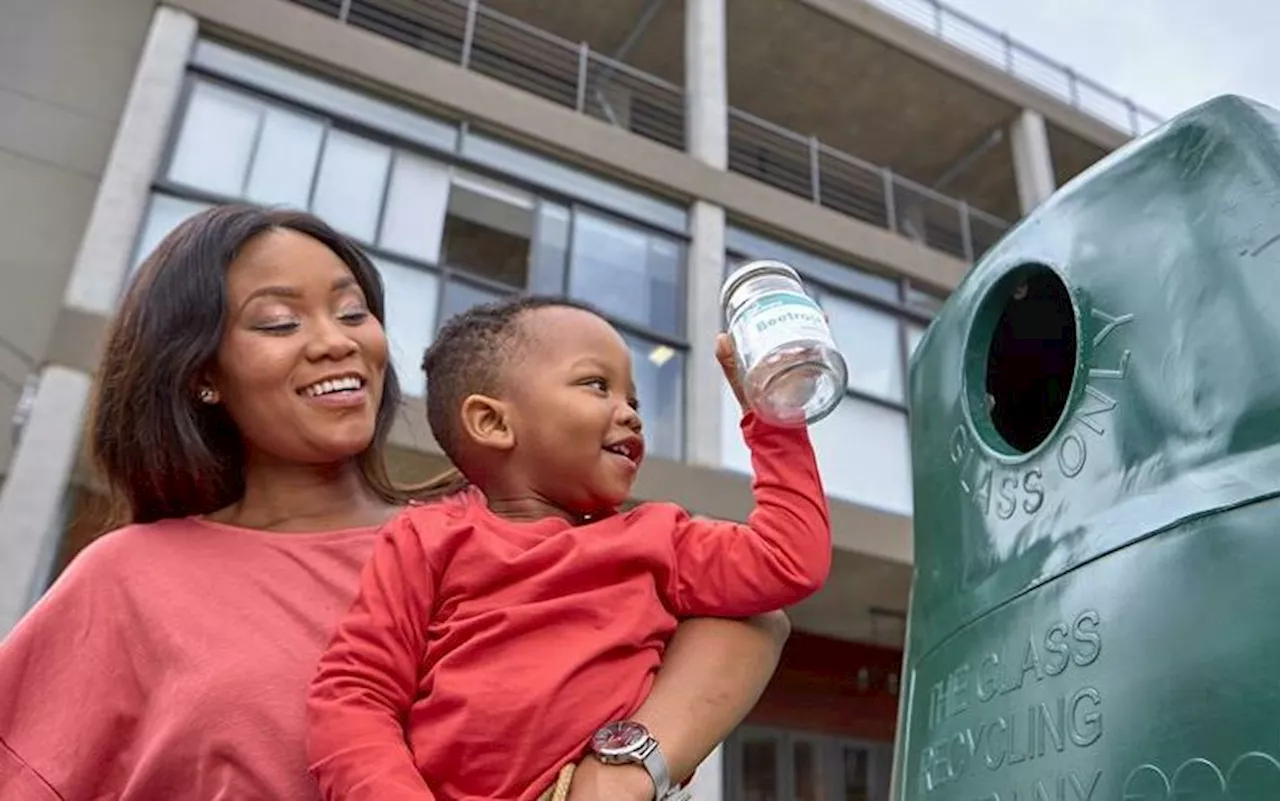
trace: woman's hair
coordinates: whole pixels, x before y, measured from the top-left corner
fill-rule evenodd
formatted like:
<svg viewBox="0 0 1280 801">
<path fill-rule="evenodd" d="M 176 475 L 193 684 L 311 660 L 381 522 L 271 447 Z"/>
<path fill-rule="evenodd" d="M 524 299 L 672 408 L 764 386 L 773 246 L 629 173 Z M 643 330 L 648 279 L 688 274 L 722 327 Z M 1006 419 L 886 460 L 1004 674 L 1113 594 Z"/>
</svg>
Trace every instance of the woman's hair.
<svg viewBox="0 0 1280 801">
<path fill-rule="evenodd" d="M 272 230 L 290 229 L 323 243 L 346 264 L 363 292 L 373 317 L 384 324 L 384 291 L 377 270 L 357 246 L 315 216 L 300 212 L 231 205 L 216 207 L 189 218 L 168 235 L 143 263 L 128 289 L 110 329 L 95 389 L 88 433 L 91 459 L 112 494 L 114 525 L 209 513 L 238 501 L 244 494 L 244 450 L 239 431 L 223 407 L 204 403 L 197 398 L 198 385 L 218 352 L 228 314 L 225 276 L 229 266 L 252 239 Z M 403 502 L 407 493 L 391 483 L 384 461 L 384 450 L 401 394 L 393 366 L 387 365 L 372 443 L 356 458 L 361 477 L 370 490 L 388 502 Z"/>
<path fill-rule="evenodd" d="M 597 309 L 588 304 L 564 296 L 530 295 L 475 306 L 451 318 L 444 324 L 425 354 L 422 365 L 428 387 L 426 403 L 428 423 L 439 446 L 454 465 L 461 465 L 461 437 L 459 411 L 464 400 L 472 394 L 494 395 L 500 390 L 505 368 L 518 355 L 522 341 L 517 323 L 524 313 L 537 309 L 555 307 L 575 308 L 603 317 Z M 415 488 L 415 497 L 426 499 L 442 497 L 467 487 L 463 473 L 456 468 L 445 472 L 426 484 Z"/>
</svg>

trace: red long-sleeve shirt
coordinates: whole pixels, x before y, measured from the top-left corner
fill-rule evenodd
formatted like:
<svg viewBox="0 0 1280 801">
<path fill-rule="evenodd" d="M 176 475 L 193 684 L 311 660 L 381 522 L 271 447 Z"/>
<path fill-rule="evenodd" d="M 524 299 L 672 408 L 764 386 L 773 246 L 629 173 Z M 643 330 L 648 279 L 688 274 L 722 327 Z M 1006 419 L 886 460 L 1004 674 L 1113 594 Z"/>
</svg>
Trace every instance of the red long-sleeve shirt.
<svg viewBox="0 0 1280 801">
<path fill-rule="evenodd" d="M 309 697 L 309 758 L 325 798 L 364 801 L 535 799 L 564 764 L 578 759 L 598 725 L 630 716 L 647 695 L 678 617 L 704 615 L 743 617 L 778 609 L 805 599 L 824 583 L 831 564 L 831 536 L 827 505 L 806 429 L 776 429 L 746 416 L 742 426 L 753 456 L 755 507 L 746 525 L 695 518 L 673 504 L 653 503 L 579 527 L 555 517 L 525 524 L 496 517 L 476 491 L 403 512 L 380 540 L 363 575 L 358 597 L 322 660 Z"/>
</svg>

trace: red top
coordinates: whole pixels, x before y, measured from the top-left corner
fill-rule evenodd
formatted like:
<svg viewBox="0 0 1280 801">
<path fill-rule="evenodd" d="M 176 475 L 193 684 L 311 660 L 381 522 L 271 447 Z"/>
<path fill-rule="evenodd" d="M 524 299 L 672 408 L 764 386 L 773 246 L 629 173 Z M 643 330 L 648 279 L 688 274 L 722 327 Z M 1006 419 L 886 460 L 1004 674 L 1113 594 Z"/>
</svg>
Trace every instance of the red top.
<svg viewBox="0 0 1280 801">
<path fill-rule="evenodd" d="M 742 425 L 753 454 L 756 506 L 746 525 L 694 518 L 676 505 L 653 503 L 579 527 L 556 517 L 522 524 L 494 516 L 477 490 L 401 513 L 381 538 L 362 577 L 360 594 L 321 663 L 310 697 L 309 757 L 325 798 L 356 801 L 536 799 L 563 765 L 579 758 L 598 725 L 631 715 L 649 692 L 667 641 L 681 616 L 750 616 L 794 604 L 816 591 L 829 575 L 831 536 L 826 501 L 806 429 L 774 429 L 747 416 Z"/>
<path fill-rule="evenodd" d="M 348 610 L 377 532 L 372 528 L 317 534 L 268 533 L 190 520 L 172 520 L 121 529 L 88 546 L 0 645 L 0 801 L 314 801 L 319 795 L 305 765 L 305 688 L 341 614 Z"/>
</svg>

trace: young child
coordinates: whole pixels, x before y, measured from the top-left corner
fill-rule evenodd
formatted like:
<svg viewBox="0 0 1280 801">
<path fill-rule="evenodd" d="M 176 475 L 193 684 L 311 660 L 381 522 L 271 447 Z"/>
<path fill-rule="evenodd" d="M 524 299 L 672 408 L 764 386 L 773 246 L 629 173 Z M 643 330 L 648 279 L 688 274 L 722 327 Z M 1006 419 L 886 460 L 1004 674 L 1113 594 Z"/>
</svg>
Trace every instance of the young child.
<svg viewBox="0 0 1280 801">
<path fill-rule="evenodd" d="M 339 628 L 311 687 L 309 758 L 325 799 L 396 801 L 412 799 L 533 801 L 556 782 L 561 770 L 582 758 L 602 724 L 624 722 L 647 695 L 677 618 L 691 616 L 747 617 L 795 604 L 818 590 L 830 571 L 831 535 L 825 496 L 806 429 L 775 429 L 746 412 L 741 425 L 753 457 L 755 507 L 746 525 L 695 518 L 673 504 L 647 503 L 622 513 L 645 452 L 628 348 L 614 328 L 588 307 L 566 299 L 532 297 L 479 307 L 448 321 L 425 357 L 429 422 L 438 443 L 470 485 L 437 502 L 409 507 L 390 524 L 365 570 L 358 598 Z M 721 334 L 716 353 L 740 402 L 742 394 L 727 337 Z M 598 752 L 628 730 L 615 725 L 594 742 Z M 664 766 L 645 761 L 656 785 L 665 785 Z"/>
</svg>

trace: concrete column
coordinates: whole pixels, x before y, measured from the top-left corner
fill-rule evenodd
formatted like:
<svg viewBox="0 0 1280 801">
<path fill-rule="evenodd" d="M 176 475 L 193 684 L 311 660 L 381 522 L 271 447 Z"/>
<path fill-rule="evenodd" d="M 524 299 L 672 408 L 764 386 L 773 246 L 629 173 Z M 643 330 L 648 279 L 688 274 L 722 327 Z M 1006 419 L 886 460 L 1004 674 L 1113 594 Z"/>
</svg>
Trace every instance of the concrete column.
<svg viewBox="0 0 1280 801">
<path fill-rule="evenodd" d="M 724 801 L 724 769 L 723 746 L 720 746 L 701 764 L 690 787 L 694 801 Z"/>
<path fill-rule="evenodd" d="M 128 272 L 135 239 L 146 209 L 151 185 L 158 169 L 199 25 L 193 16 L 161 5 L 155 12 L 63 299 L 63 307 L 98 315 L 111 315 Z M 46 578 L 39 575 L 40 555 L 47 551 L 47 538 L 60 538 L 60 507 L 77 461 L 83 419 L 90 399 L 91 377 L 82 371 L 50 364 L 41 371 L 35 398 L 0 494 L 0 636 L 4 635 L 24 612 L 32 585 Z"/>
<path fill-rule="evenodd" d="M 66 488 L 66 479 L 74 468 L 80 437 L 80 422 L 90 394 L 91 376 L 79 371 L 54 365 L 44 368 L 20 445 L 15 451 L 0 499 L 0 514 L 4 515 L 0 530 L 0 636 L 7 632 L 18 620 L 35 594 L 33 585 L 44 580 L 38 573 L 49 547 L 48 539 L 60 537 L 62 532 L 57 530 L 58 513 Z"/>
<path fill-rule="evenodd" d="M 687 330 L 691 348 L 687 370 L 686 457 L 689 462 L 709 466 L 720 465 L 720 396 L 722 377 L 714 357 L 714 340 L 721 327 L 721 312 L 718 301 L 719 289 L 724 273 L 725 213 L 722 207 L 696 200 L 691 207 L 688 267 Z M 725 0 L 685 0 L 686 141 L 688 154 L 716 169 L 727 169 L 728 147 Z"/>
<path fill-rule="evenodd" d="M 728 162 L 728 112 L 726 56 L 726 23 L 725 0 L 685 0 L 686 137 L 688 153 L 698 160 L 718 169 L 726 169 Z"/>
<path fill-rule="evenodd" d="M 1055 192 L 1055 177 L 1045 119 L 1040 113 L 1024 109 L 1011 126 L 1011 140 L 1014 162 L 1015 177 L 1022 213 L 1027 215 Z"/>
<path fill-rule="evenodd" d="M 689 463 L 717 467 L 721 464 L 721 393 L 724 379 L 714 354 L 715 338 L 722 329 L 722 311 L 719 304 L 719 295 L 725 267 L 725 212 L 722 207 L 699 200 L 692 205 L 690 219 L 690 244 L 688 258 L 687 332 L 690 343 L 690 354 L 686 369 L 686 458 Z"/>
</svg>

